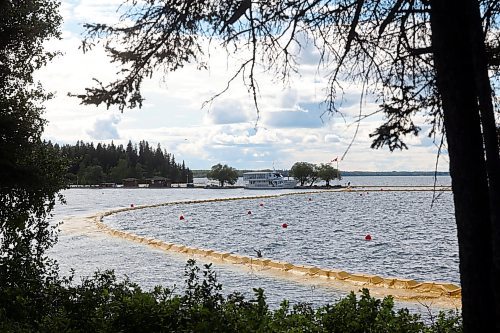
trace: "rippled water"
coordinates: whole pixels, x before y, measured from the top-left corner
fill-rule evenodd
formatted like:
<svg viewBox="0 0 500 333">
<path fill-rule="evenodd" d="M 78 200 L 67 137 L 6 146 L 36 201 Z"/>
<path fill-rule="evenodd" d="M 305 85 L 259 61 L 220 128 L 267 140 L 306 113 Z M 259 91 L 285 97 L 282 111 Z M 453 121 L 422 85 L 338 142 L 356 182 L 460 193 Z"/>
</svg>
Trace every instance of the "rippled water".
<svg viewBox="0 0 500 333">
<path fill-rule="evenodd" d="M 458 282 L 458 258 L 450 191 L 441 197 L 439 203 L 431 209 L 428 192 L 327 192 L 271 198 L 175 205 L 119 213 L 104 220 L 113 227 L 143 236 L 149 236 L 169 242 L 254 256 L 254 249 L 259 249 L 267 257 L 297 264 L 305 264 L 387 276 L 395 276 L 420 280 L 436 280 Z M 368 242 L 363 239 L 369 233 L 373 240 Z M 282 228 L 282 223 L 288 223 L 288 228 Z M 181 213 L 186 220 L 178 220 Z"/>
<path fill-rule="evenodd" d="M 254 255 L 254 249 L 261 249 L 264 257 L 349 271 L 426 280 L 438 280 L 458 283 L 458 263 L 456 234 L 451 193 L 445 191 L 431 209 L 432 192 L 368 192 L 335 193 L 315 192 L 305 195 L 293 195 L 274 198 L 174 205 L 126 212 L 108 217 L 104 221 L 117 228 L 177 243 L 250 255 Z M 89 235 L 78 233 L 61 233 L 59 242 L 50 254 L 58 260 L 63 273 L 75 268 L 77 276 L 88 276 L 97 269 L 115 269 L 118 275 L 126 275 L 146 288 L 159 284 L 170 286 L 174 284 L 182 285 L 184 279 L 183 270 L 186 260 L 185 256 L 164 252 L 142 245 L 104 235 Z M 113 208 L 144 204 L 215 198 L 250 196 L 293 192 L 293 190 L 268 191 L 184 189 L 72 189 L 64 192 L 68 205 L 56 207 L 55 220 L 70 216 L 88 215 Z M 279 303 L 283 298 L 318 303 L 330 302 L 346 293 L 324 286 L 312 285 L 303 281 L 284 281 L 280 278 L 242 270 L 229 265 L 217 265 L 215 268 L 226 292 L 239 291 L 249 296 L 253 287 L 264 287 L 271 303 Z M 388 185 L 433 185 L 433 177 L 350 177 L 351 185 L 383 186 Z M 449 177 L 439 177 L 438 184 L 449 185 Z M 367 232 L 373 236 L 372 242 L 363 241 Z M 180 213 L 187 218 L 183 221 L 178 220 Z M 289 225 L 285 230 L 280 225 L 285 222 Z"/>
</svg>

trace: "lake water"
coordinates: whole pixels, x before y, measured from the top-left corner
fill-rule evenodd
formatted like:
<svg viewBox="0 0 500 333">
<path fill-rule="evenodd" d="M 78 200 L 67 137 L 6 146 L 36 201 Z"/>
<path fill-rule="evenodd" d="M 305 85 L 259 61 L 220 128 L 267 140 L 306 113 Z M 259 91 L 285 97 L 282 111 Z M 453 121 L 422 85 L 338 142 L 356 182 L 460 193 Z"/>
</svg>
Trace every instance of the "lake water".
<svg viewBox="0 0 500 333">
<path fill-rule="evenodd" d="M 272 198 L 174 205 L 130 211 L 107 217 L 104 222 L 115 228 L 171 242 L 252 256 L 255 249 L 261 250 L 265 257 L 300 264 L 305 264 L 356 272 L 422 280 L 459 282 L 458 267 L 458 252 L 451 192 L 441 192 L 432 207 L 433 192 L 387 191 L 369 191 L 360 192 L 332 192 L 312 191 L 307 194 L 284 196 Z M 147 289 L 160 284 L 166 286 L 183 285 L 184 278 L 183 271 L 187 258 L 183 255 L 165 252 L 103 234 L 76 232 L 61 232 L 58 243 L 51 251 L 51 256 L 57 259 L 64 274 L 73 268 L 78 276 L 88 276 L 98 269 L 114 269 L 119 276 L 126 275 Z M 198 189 L 173 188 L 169 189 L 72 189 L 64 191 L 68 205 L 58 205 L 54 211 L 56 221 L 66 217 L 86 216 L 115 208 L 136 205 L 217 198 L 240 197 L 291 193 L 295 190 L 262 191 L 238 189 Z M 305 281 L 291 280 L 221 264 L 214 267 L 226 292 L 238 291 L 248 295 L 252 295 L 252 288 L 263 287 L 271 304 L 277 304 L 285 297 L 293 302 L 304 301 L 320 304 L 333 301 L 347 292 Z M 341 182 L 357 186 L 433 186 L 434 177 L 392 177 L 348 177 Z M 437 185 L 450 185 L 450 177 L 437 177 Z M 363 241 L 366 234 L 372 235 L 372 242 Z M 186 217 L 184 221 L 178 220 L 181 214 Z M 284 223 L 289 224 L 287 229 L 280 227 Z"/>
</svg>

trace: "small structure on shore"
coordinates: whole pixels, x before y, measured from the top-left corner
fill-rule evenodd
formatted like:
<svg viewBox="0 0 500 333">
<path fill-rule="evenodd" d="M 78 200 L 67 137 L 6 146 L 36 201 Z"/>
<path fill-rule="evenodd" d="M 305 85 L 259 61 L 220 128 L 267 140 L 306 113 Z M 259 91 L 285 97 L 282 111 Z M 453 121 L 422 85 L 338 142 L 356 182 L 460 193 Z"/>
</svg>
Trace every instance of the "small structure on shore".
<svg viewBox="0 0 500 333">
<path fill-rule="evenodd" d="M 123 179 L 123 187 L 131 188 L 134 187 L 138 187 L 138 179 L 136 178 L 127 178 Z"/>
<path fill-rule="evenodd" d="M 99 188 L 116 188 L 117 186 L 117 184 L 115 183 L 111 183 L 111 182 L 109 183 L 103 183 L 99 184 Z"/>
<path fill-rule="evenodd" d="M 151 188 L 156 188 L 171 187 L 172 185 L 172 183 L 170 179 L 164 177 L 158 176 L 156 176 L 148 180 L 149 186 Z"/>
</svg>

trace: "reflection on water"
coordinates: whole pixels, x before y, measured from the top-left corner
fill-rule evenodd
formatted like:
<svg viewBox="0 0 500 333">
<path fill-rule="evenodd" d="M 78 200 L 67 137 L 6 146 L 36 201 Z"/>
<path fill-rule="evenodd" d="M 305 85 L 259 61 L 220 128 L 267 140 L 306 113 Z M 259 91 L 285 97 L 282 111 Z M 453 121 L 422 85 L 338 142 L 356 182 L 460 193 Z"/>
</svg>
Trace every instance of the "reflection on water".
<svg viewBox="0 0 500 333">
<path fill-rule="evenodd" d="M 307 195 L 286 196 L 275 198 L 168 206 L 127 212 L 107 217 L 104 222 L 121 229 L 177 243 L 250 255 L 255 255 L 254 249 L 260 249 L 265 257 L 350 271 L 427 280 L 458 282 L 458 262 L 455 226 L 451 193 L 447 192 L 440 196 L 438 202 L 431 208 L 432 192 L 354 192 L 331 193 L 315 192 Z M 79 276 L 89 275 L 97 269 L 115 269 L 118 275 L 127 275 L 134 281 L 147 288 L 160 284 L 167 286 L 182 285 L 184 280 L 183 270 L 186 260 L 185 256 L 160 251 L 138 244 L 100 234 L 70 233 L 66 231 L 50 254 L 59 261 L 63 273 L 73 267 Z M 80 216 L 119 207 L 134 205 L 202 199 L 249 196 L 293 192 L 293 190 L 270 191 L 183 189 L 72 189 L 64 192 L 68 205 L 55 208 L 55 221 L 67 216 Z M 239 291 L 249 296 L 253 287 L 263 287 L 273 305 L 285 298 L 295 301 L 306 301 L 320 304 L 332 301 L 346 292 L 265 275 L 256 272 L 240 270 L 231 266 L 217 265 L 215 268 L 226 292 Z M 433 177 L 350 177 L 351 185 L 388 185 L 433 185 Z M 449 177 L 439 177 L 438 184 L 449 185 Z M 372 242 L 363 241 L 366 233 L 372 234 Z M 181 213 L 186 217 L 185 221 L 178 220 Z M 285 230 L 280 225 L 285 222 L 289 225 Z"/>
</svg>

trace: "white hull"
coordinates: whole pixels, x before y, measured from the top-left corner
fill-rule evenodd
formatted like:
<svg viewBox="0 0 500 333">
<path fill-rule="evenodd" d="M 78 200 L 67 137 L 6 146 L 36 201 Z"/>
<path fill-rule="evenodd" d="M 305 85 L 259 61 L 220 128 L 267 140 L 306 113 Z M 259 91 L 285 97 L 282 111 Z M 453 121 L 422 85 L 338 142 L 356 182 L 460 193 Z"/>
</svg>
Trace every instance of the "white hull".
<svg viewBox="0 0 500 333">
<path fill-rule="evenodd" d="M 245 189 L 257 189 L 261 190 L 266 189 L 279 189 L 294 188 L 297 182 L 290 180 L 285 180 L 281 174 L 277 172 L 248 172 L 243 175 L 243 179 L 245 184 Z"/>
<path fill-rule="evenodd" d="M 255 186 L 251 187 L 252 186 L 245 186 L 245 189 L 248 189 L 253 190 L 251 189 L 260 190 L 271 190 L 284 189 L 287 187 L 281 186 L 274 187 L 270 186 L 263 186 L 259 187 Z"/>
</svg>

